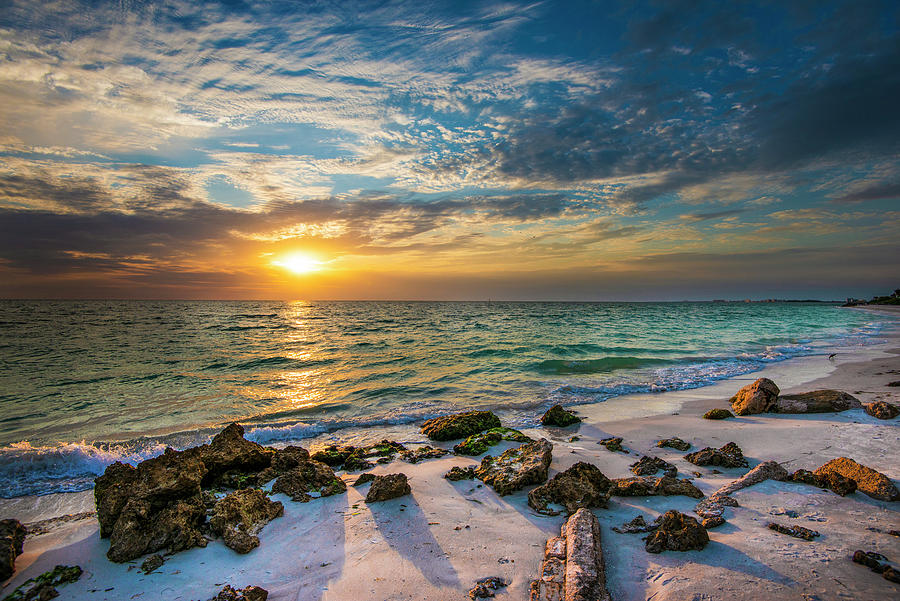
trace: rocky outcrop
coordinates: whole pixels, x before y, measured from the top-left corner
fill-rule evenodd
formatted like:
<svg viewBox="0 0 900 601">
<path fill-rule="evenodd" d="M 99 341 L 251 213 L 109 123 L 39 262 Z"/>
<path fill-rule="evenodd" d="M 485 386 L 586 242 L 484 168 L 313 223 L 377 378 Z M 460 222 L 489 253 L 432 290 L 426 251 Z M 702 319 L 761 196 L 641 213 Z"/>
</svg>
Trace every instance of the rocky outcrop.
<svg viewBox="0 0 900 601">
<path fill-rule="evenodd" d="M 675 478 L 670 476 L 663 476 L 658 478 L 648 477 L 618 478 L 611 481 L 613 486 L 610 492 L 612 496 L 630 497 L 637 496 L 672 496 L 679 495 L 694 498 L 703 498 L 704 494 L 688 480 Z"/>
<path fill-rule="evenodd" d="M 857 485 L 854 480 L 847 478 L 836 472 L 832 471 L 819 475 L 803 469 L 795 471 L 791 476 L 790 480 L 797 483 L 801 483 L 810 485 L 825 489 L 829 489 L 841 496 L 845 496 L 856 491 Z"/>
<path fill-rule="evenodd" d="M 397 473 L 393 474 L 383 475 L 376 476 L 365 498 L 366 503 L 381 502 L 410 494 L 411 490 L 406 475 L 402 473 Z"/>
<path fill-rule="evenodd" d="M 732 413 L 726 409 L 718 408 L 714 408 L 704 413 L 702 417 L 705 419 L 714 420 L 720 420 L 735 417 Z"/>
<path fill-rule="evenodd" d="M 691 448 L 691 444 L 677 437 L 672 437 L 672 438 L 660 440 L 656 443 L 656 446 L 662 448 L 673 448 L 680 451 L 686 451 Z"/>
<path fill-rule="evenodd" d="M 414 449 L 407 449 L 400 452 L 400 458 L 407 462 L 414 464 L 423 460 L 439 458 L 451 453 L 448 450 L 427 445 L 423 445 Z"/>
<path fill-rule="evenodd" d="M 691 463 L 700 466 L 748 467 L 748 464 L 743 455 L 742 451 L 735 442 L 728 442 L 719 449 L 709 447 L 687 454 L 684 458 Z"/>
<path fill-rule="evenodd" d="M 257 586 L 248 586 L 243 589 L 234 589 L 229 585 L 225 585 L 225 587 L 214 597 L 208 601 L 267 601 L 268 593 L 265 589 Z"/>
<path fill-rule="evenodd" d="M 900 501 L 900 492 L 888 477 L 873 469 L 858 463 L 848 457 L 839 457 L 828 462 L 813 472 L 817 475 L 824 475 L 833 472 L 855 481 L 859 491 L 873 498 L 885 501 Z"/>
<path fill-rule="evenodd" d="M 77 581 L 84 571 L 78 566 L 71 566 L 57 565 L 51 570 L 28 580 L 15 589 L 12 593 L 4 597 L 4 601 L 46 601 L 60 596 L 60 592 L 56 590 L 56 587 Z"/>
<path fill-rule="evenodd" d="M 570 517 L 562 527 L 560 536 L 547 540 L 539 578 L 531 582 L 530 601 L 610 601 L 610 596 L 606 588 L 606 578 L 604 561 L 601 546 L 601 534 L 598 521 L 590 510 L 582 508 Z"/>
<path fill-rule="evenodd" d="M 713 497 L 730 495 L 739 490 L 758 483 L 771 479 L 782 481 L 789 479 L 790 477 L 787 471 L 776 461 L 767 461 L 758 465 L 739 478 L 723 486 L 711 495 Z"/>
<path fill-rule="evenodd" d="M 812 413 L 839 412 L 862 407 L 860 401 L 848 393 L 835 390 L 817 390 L 809 392 L 779 396 L 774 410 L 780 413 L 797 414 Z"/>
<path fill-rule="evenodd" d="M 704 518 L 701 523 L 704 529 L 709 530 L 716 527 L 720 526 L 726 523 L 726 520 L 721 516 L 713 516 L 715 517 Z"/>
<path fill-rule="evenodd" d="M 341 468 L 347 471 L 360 471 L 374 467 L 373 459 L 376 463 L 386 463 L 392 460 L 397 453 L 409 453 L 408 449 L 403 444 L 385 439 L 377 443 L 362 447 L 357 447 L 350 445 L 329 445 L 316 451 L 311 455 L 311 459 L 324 463 L 333 468 Z"/>
<path fill-rule="evenodd" d="M 546 481 L 552 456 L 552 443 L 543 438 L 513 449 L 508 450 L 496 458 L 489 455 L 483 458 L 480 465 L 476 470 L 476 477 L 492 487 L 501 496 L 509 494 L 531 484 L 541 484 Z"/>
<path fill-rule="evenodd" d="M 219 500 L 214 506 L 210 523 L 211 530 L 223 538 L 225 545 L 239 553 L 247 553 L 260 545 L 257 533 L 270 521 L 283 515 L 284 509 L 280 502 L 270 500 L 264 492 L 258 489 L 244 489 L 232 493 Z"/>
<path fill-rule="evenodd" d="M 701 550 L 708 544 L 709 540 L 707 532 L 696 519 L 674 510 L 669 510 L 655 521 L 657 528 L 645 540 L 645 549 L 651 553 L 660 553 L 666 550 L 680 551 Z"/>
<path fill-rule="evenodd" d="M 197 452 L 180 452 L 167 448 L 163 455 L 140 463 L 137 468 L 117 462 L 108 467 L 103 475 L 96 479 L 94 492 L 101 537 L 110 537 L 110 548 L 107 555 L 110 560 L 119 562 L 126 561 L 167 548 L 171 553 L 197 546 L 206 546 L 206 540 L 200 531 L 206 511 L 202 496 L 201 483 L 209 472 Z"/>
<path fill-rule="evenodd" d="M 469 436 L 464 442 L 458 444 L 453 447 L 453 452 L 460 455 L 476 456 L 487 452 L 489 448 L 497 444 L 502 441 L 510 441 L 523 443 L 532 442 L 532 439 L 517 430 L 503 427 L 492 428 L 483 432 Z"/>
<path fill-rule="evenodd" d="M 501 426 L 499 418 L 490 411 L 470 411 L 468 412 L 429 419 L 422 425 L 422 433 L 432 440 L 445 441 L 464 438 L 491 428 L 497 428 Z"/>
<path fill-rule="evenodd" d="M 607 508 L 612 483 L 596 466 L 583 462 L 579 462 L 553 477 L 549 482 L 530 491 L 528 495 L 528 503 L 535 511 L 548 515 L 556 515 L 560 512 L 548 508 L 551 503 L 563 506 L 567 514 L 575 513 L 580 508 L 600 507 Z"/>
<path fill-rule="evenodd" d="M 472 589 L 469 590 L 468 595 L 469 599 L 472 600 L 483 598 L 491 598 L 495 597 L 494 591 L 508 586 L 509 582 L 502 578 L 495 576 L 491 576 L 477 580 Z"/>
<path fill-rule="evenodd" d="M 780 390 L 774 382 L 766 378 L 759 378 L 753 383 L 742 388 L 730 400 L 733 411 L 738 415 L 748 415 L 769 412 L 775 408 Z"/>
<path fill-rule="evenodd" d="M 637 462 L 630 465 L 631 470 L 636 476 L 654 475 L 657 471 L 662 470 L 665 475 L 674 477 L 677 473 L 677 468 L 673 465 L 655 456 L 642 456 Z"/>
<path fill-rule="evenodd" d="M 244 428 L 236 423 L 232 423 L 215 436 L 209 444 L 196 447 L 184 452 L 189 454 L 198 453 L 207 471 L 203 482 L 204 486 L 217 483 L 222 479 L 234 478 L 243 475 L 255 475 L 271 465 L 272 459 L 276 452 L 244 438 Z"/>
<path fill-rule="evenodd" d="M 0 582 L 4 581 L 10 578 L 15 570 L 15 560 L 17 556 L 22 554 L 24 541 L 26 536 L 26 528 L 18 521 L 14 519 L 5 519 L 0 521 Z"/>
<path fill-rule="evenodd" d="M 273 493 L 282 493 L 288 495 L 294 502 L 307 502 L 314 498 L 329 496 L 346 492 L 346 484 L 334 474 L 331 468 L 323 463 L 313 460 L 309 460 L 299 464 L 295 467 L 279 476 L 274 483 L 271 489 Z"/>
<path fill-rule="evenodd" d="M 472 466 L 463 467 L 455 466 L 444 475 L 445 478 L 451 481 L 457 481 L 473 479 L 475 478 L 475 468 Z"/>
<path fill-rule="evenodd" d="M 900 415 L 900 409 L 895 405 L 882 401 L 875 401 L 877 402 L 868 403 L 864 405 L 865 412 L 870 415 L 879 419 L 886 420 L 892 419 Z"/>
<path fill-rule="evenodd" d="M 289 446 L 282 449 L 277 449 L 272 457 L 270 466 L 259 473 L 255 480 L 255 485 L 262 485 L 283 474 L 310 460 L 310 454 L 306 449 L 296 446 Z M 243 488 L 246 486 L 239 486 L 236 488 Z"/>
<path fill-rule="evenodd" d="M 542 416 L 541 421 L 542 425 L 549 426 L 566 427 L 581 422 L 581 419 L 571 411 L 567 410 L 557 403 L 552 407 Z"/>
<path fill-rule="evenodd" d="M 599 440 L 598 443 L 603 446 L 608 450 L 614 452 L 621 452 L 627 454 L 629 452 L 622 447 L 623 438 L 619 437 L 612 437 Z"/>
</svg>

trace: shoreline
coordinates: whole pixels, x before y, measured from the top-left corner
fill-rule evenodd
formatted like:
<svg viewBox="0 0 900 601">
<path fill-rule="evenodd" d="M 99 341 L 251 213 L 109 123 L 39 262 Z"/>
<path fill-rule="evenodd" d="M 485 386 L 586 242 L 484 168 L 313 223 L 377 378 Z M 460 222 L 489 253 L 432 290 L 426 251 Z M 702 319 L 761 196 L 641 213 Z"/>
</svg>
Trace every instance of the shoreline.
<svg viewBox="0 0 900 601">
<path fill-rule="evenodd" d="M 502 498 L 476 481 L 448 482 L 442 476 L 451 466 L 477 465 L 477 458 L 450 455 L 413 465 L 397 461 L 370 470 L 377 475 L 401 471 L 410 477 L 413 495 L 367 507 L 357 489 L 349 485 L 347 493 L 302 504 L 274 494 L 285 506 L 285 515 L 271 522 L 260 534 L 261 546 L 246 556 L 237 555 L 216 539 L 205 549 L 193 549 L 170 556 L 160 571 L 145 576 L 135 569 L 141 560 L 115 565 L 104 557 L 109 542 L 98 538 L 95 518 L 59 523 L 40 536 L 28 536 L 14 576 L 0 595 L 59 563 L 77 563 L 86 569 L 82 579 L 60 590 L 64 599 L 209 599 L 226 583 L 239 588 L 253 584 L 267 588 L 271 600 L 462 598 L 475 579 L 496 574 L 512 581 L 507 589 L 496 591 L 498 600 L 526 598 L 530 580 L 537 577 L 545 539 L 556 534 L 564 518 L 538 515 L 527 506 L 525 491 Z M 741 506 L 728 511 L 728 524 L 710 531 L 711 545 L 703 551 L 648 555 L 639 537 L 610 531 L 640 513 L 652 518 L 670 508 L 690 513 L 697 501 L 684 497 L 614 497 L 608 509 L 596 509 L 613 600 L 710 598 L 757 599 L 804 599 L 889 598 L 898 586 L 849 561 L 854 548 L 878 551 L 900 561 L 899 539 L 866 531 L 866 526 L 900 524 L 896 507 L 855 493 L 844 498 L 811 487 L 768 481 L 736 494 Z M 580 427 L 522 429 L 528 436 L 549 438 L 554 444 L 551 477 L 580 460 L 595 464 L 609 477 L 631 476 L 628 466 L 644 453 L 675 463 L 684 477 L 699 472 L 693 483 L 707 495 L 746 471 L 740 468 L 714 471 L 690 465 L 675 450 L 655 448 L 656 439 L 679 436 L 697 448 L 737 442 L 753 465 L 773 458 L 789 469 L 812 469 L 841 454 L 852 457 L 896 480 L 900 477 L 898 420 L 880 421 L 857 409 L 835 414 L 788 415 L 761 414 L 715 422 L 698 417 L 708 408 L 729 406 L 727 399 L 740 387 L 760 377 L 770 377 L 787 393 L 826 387 L 843 389 L 865 402 L 881 397 L 900 403 L 900 389 L 888 389 L 882 384 L 900 377 L 900 332 L 882 334 L 880 344 L 840 351 L 833 364 L 821 355 L 794 358 L 700 388 L 644 395 L 629 395 L 575 408 L 584 421 Z M 13 517 L 28 522 L 94 509 L 91 490 L 0 500 L 0 518 Z M 797 511 L 798 519 L 777 518 L 823 531 L 824 537 L 810 544 L 765 530 L 765 521 L 781 510 Z M 401 439 L 423 440 L 416 427 L 408 426 L 370 434 Z M 622 436 L 629 455 L 609 452 L 595 441 L 610 436 Z M 350 485 L 359 474 L 338 473 Z"/>
</svg>

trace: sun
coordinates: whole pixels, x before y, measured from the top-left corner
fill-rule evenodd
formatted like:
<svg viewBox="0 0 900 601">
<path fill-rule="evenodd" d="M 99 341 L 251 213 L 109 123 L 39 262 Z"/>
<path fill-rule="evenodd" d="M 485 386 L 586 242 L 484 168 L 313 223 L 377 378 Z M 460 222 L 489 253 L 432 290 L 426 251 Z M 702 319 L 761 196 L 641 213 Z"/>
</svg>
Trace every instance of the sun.
<svg viewBox="0 0 900 601">
<path fill-rule="evenodd" d="M 298 253 L 285 256 L 278 260 L 272 262 L 272 264 L 283 268 L 295 274 L 305 274 L 321 270 L 323 267 L 323 263 L 308 255 Z"/>
</svg>

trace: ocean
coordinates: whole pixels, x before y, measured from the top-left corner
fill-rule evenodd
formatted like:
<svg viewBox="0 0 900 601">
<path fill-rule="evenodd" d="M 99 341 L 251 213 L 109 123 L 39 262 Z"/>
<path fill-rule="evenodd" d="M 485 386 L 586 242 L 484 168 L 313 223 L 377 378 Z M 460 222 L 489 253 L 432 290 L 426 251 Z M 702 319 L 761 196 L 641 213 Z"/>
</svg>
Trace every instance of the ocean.
<svg viewBox="0 0 900 601">
<path fill-rule="evenodd" d="M 730 302 L 638 303 L 59 301 L 0 301 L 0 497 L 83 490 L 114 460 L 136 462 L 162 452 L 166 445 L 183 448 L 207 441 L 221 426 L 235 420 L 247 427 L 247 437 L 263 444 L 294 442 L 329 432 L 339 435 L 374 426 L 411 423 L 450 412 L 477 407 L 498 411 L 507 425 L 533 427 L 548 406 L 600 402 L 623 394 L 696 388 L 791 358 L 873 343 L 889 319 L 824 303 L 748 303 Z"/>
</svg>

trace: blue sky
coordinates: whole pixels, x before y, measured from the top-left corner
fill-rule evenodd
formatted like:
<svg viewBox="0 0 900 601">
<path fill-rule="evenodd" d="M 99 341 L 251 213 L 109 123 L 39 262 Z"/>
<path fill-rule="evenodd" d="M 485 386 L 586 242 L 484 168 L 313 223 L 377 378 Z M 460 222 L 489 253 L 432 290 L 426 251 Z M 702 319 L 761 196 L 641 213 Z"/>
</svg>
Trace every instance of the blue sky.
<svg viewBox="0 0 900 601">
<path fill-rule="evenodd" d="M 469 298 L 617 300 L 792 296 L 832 298 L 888 292 L 900 274 L 900 112 L 900 12 L 895 2 L 44 2 L 7 2 L 0 9 L 0 286 L 1 296 L 196 298 Z M 314 274 L 291 274 L 277 267 L 285 253 L 304 253 L 323 266 Z"/>
</svg>

